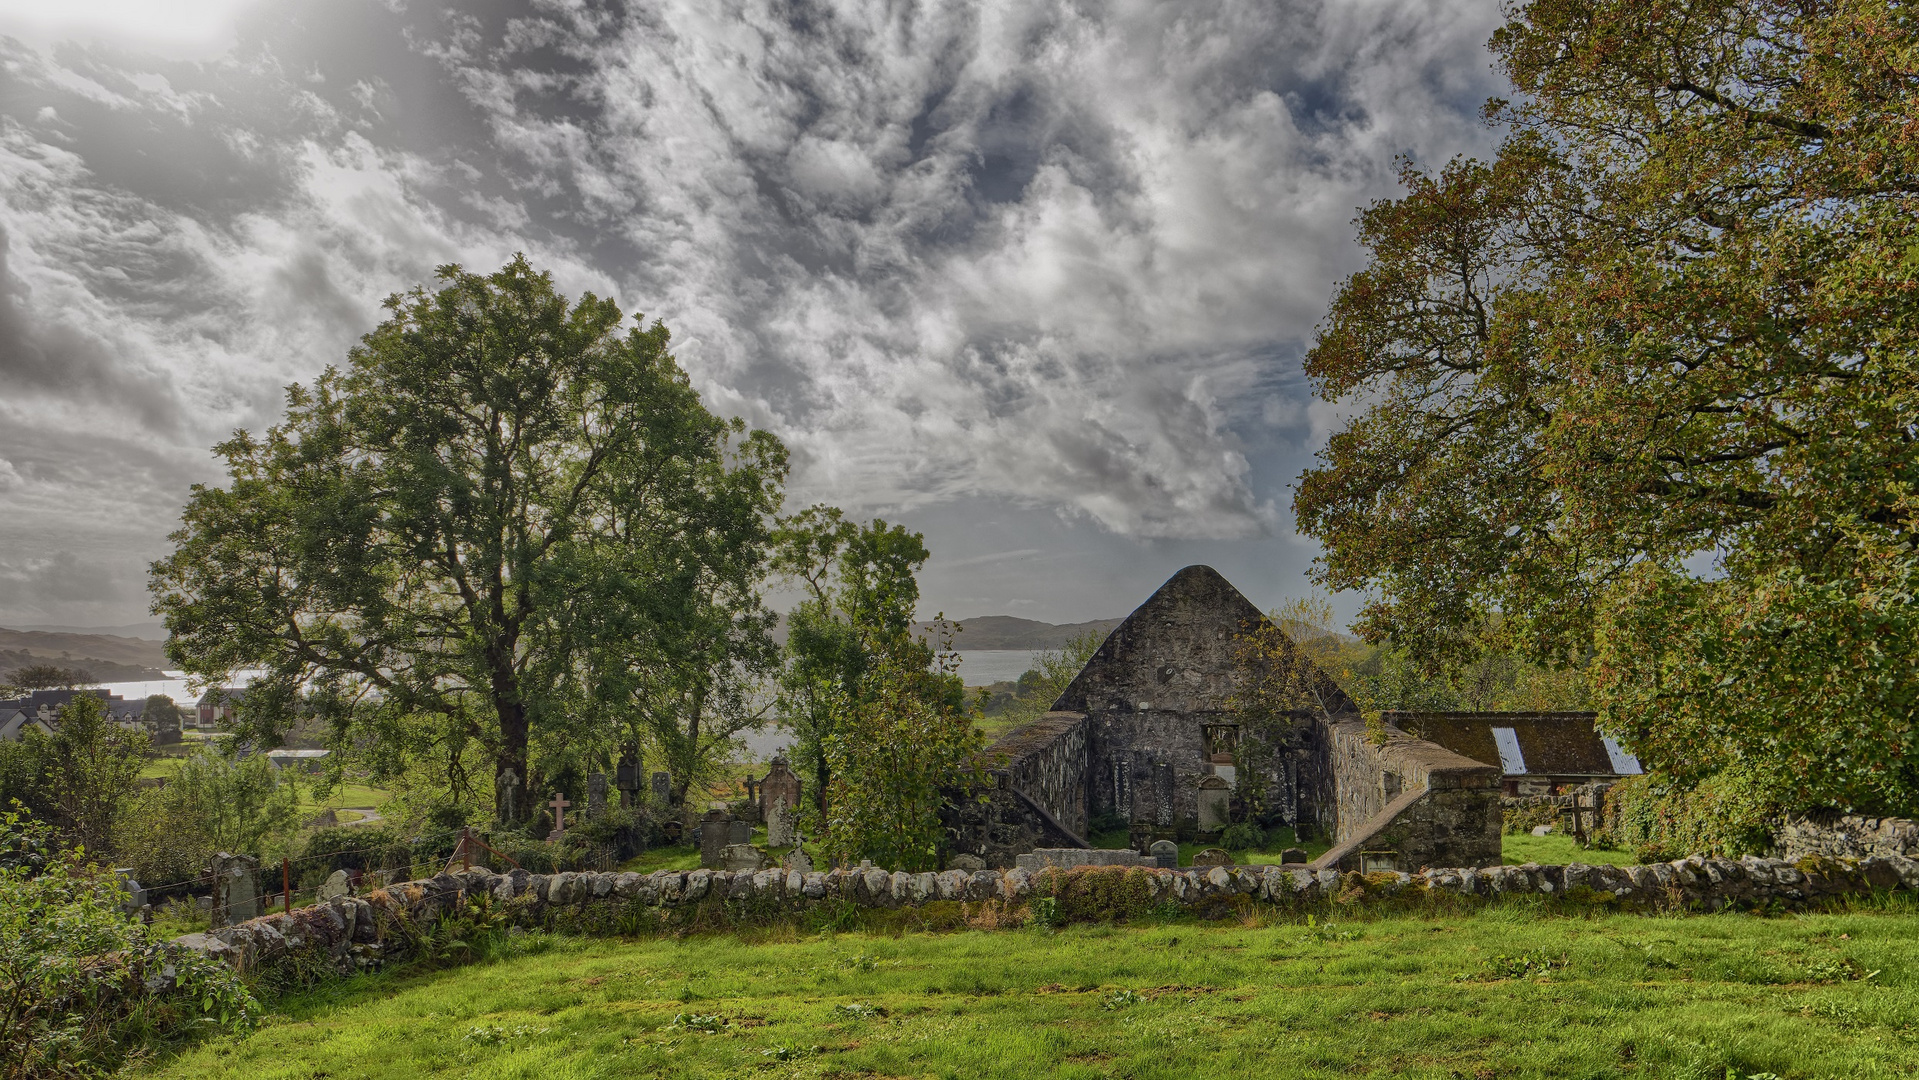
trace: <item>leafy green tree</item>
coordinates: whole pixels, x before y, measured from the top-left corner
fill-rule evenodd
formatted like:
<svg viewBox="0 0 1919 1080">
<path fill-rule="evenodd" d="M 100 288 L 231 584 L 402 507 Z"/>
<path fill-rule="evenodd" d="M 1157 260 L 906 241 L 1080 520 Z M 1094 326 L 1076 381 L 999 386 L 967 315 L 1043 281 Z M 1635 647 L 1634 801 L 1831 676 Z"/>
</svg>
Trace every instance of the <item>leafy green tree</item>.
<svg viewBox="0 0 1919 1080">
<path fill-rule="evenodd" d="M 1919 498 L 1919 179 L 1919 145 L 1908 139 L 1919 33 L 1903 7 L 1879 0 L 1839 3 L 1538 0 L 1517 9 L 1491 44 L 1516 93 L 1488 110 L 1510 133 L 1491 164 L 1456 160 L 1431 174 L 1407 165 L 1404 197 L 1367 208 L 1357 224 L 1370 264 L 1342 285 L 1306 365 L 1320 395 L 1356 410 L 1297 488 L 1300 527 L 1323 542 L 1322 583 L 1376 595 L 1359 627 L 1372 640 L 1398 642 L 1420 660 L 1469 658 L 1495 618 L 1528 658 L 1572 664 L 1594 655 L 1593 685 L 1607 725 L 1663 772 L 1693 782 L 1725 767 L 1767 779 L 1792 802 L 1919 809 L 1919 671 L 1909 661 Z"/>
<path fill-rule="evenodd" d="M 296 780 L 275 768 L 263 754 L 236 760 L 208 749 L 182 760 L 163 786 L 142 791 L 120 818 L 115 845 L 117 856 L 148 883 L 185 880 L 204 867 L 216 852 L 248 853 L 264 859 L 279 856 L 299 829 L 299 792 Z"/>
<path fill-rule="evenodd" d="M 1033 657 L 1033 666 L 1021 674 L 1016 682 L 1013 701 L 1003 714 L 1015 724 L 1029 723 L 1050 711 L 1066 688 L 1090 660 L 1104 640 L 1103 635 L 1090 631 L 1076 637 L 1060 648 L 1041 651 Z"/>
<path fill-rule="evenodd" d="M 66 841 L 96 855 L 110 851 L 114 832 L 149 753 L 151 743 L 145 732 L 126 729 L 108 719 L 101 698 L 85 693 L 75 695 L 56 714 L 52 735 L 30 727 L 23 732 L 20 742 L 0 753 L 0 798 L 15 800 L 56 826 Z"/>
<path fill-rule="evenodd" d="M 918 600 L 917 572 L 929 556 L 921 535 L 876 519 L 865 527 L 846 520 L 838 508 L 814 506 L 782 523 L 774 569 L 800 586 L 805 596 L 788 616 L 784 666 L 780 675 L 779 712 L 797 736 L 793 754 L 801 770 L 811 771 L 816 812 L 826 813 L 838 778 L 828 746 L 838 737 L 840 723 L 888 695 L 893 699 L 908 691 L 931 694 L 925 705 L 932 710 L 958 710 L 964 702 L 964 689 L 957 675 L 938 680 L 907 679 L 901 673 L 929 670 L 937 659 L 932 646 L 914 634 L 914 615 Z"/>
<path fill-rule="evenodd" d="M 979 752 L 985 744 L 974 715 L 957 702 L 957 653 L 941 649 L 932 668 L 896 654 L 882 654 L 866 669 L 862 699 L 842 698 L 821 750 L 833 785 L 825 815 L 827 852 L 844 863 L 869 858 L 879 866 L 917 871 L 938 869 L 944 833 L 938 812 L 953 792 L 975 790 L 986 780 Z"/>
<path fill-rule="evenodd" d="M 237 668 L 264 668 L 240 704 L 237 734 L 272 746 L 303 701 L 332 723 L 334 743 L 436 755 L 461 795 L 474 784 L 461 768 L 469 741 L 484 747 L 495 783 L 509 769 L 521 779 L 522 817 L 542 789 L 541 774 L 612 756 L 623 734 L 612 692 L 644 694 L 660 687 L 659 672 L 681 662 L 720 667 L 735 638 L 698 653 L 678 645 L 709 629 L 704 597 L 735 589 L 778 506 L 787 460 L 777 439 L 709 413 L 670 354 L 664 325 L 623 327 L 619 306 L 589 293 L 572 303 L 519 256 L 490 276 L 442 266 L 439 288 L 389 297 L 389 317 L 349 353 L 347 367 L 288 391 L 286 420 L 259 439 L 243 431 L 217 448 L 229 467 L 227 487 L 195 486 L 171 555 L 153 565 L 154 610 L 168 620 L 170 657 L 194 675 L 218 681 Z"/>
<path fill-rule="evenodd" d="M 80 668 L 65 668 L 52 664 L 32 664 L 15 669 L 6 678 L 6 685 L 25 691 L 40 689 L 76 689 L 94 686 L 98 683 L 90 671 Z"/>
</svg>

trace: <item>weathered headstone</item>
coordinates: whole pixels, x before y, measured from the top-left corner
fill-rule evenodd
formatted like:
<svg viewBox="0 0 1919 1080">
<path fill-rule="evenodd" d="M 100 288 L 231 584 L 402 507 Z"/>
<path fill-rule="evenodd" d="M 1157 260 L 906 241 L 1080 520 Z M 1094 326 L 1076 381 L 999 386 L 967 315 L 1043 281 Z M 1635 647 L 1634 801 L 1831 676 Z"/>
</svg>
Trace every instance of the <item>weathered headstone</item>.
<svg viewBox="0 0 1919 1080">
<path fill-rule="evenodd" d="M 122 889 L 126 895 L 124 902 L 126 911 L 131 914 L 137 912 L 147 903 L 144 889 L 134 877 L 132 869 L 119 869 L 115 871 Z"/>
<path fill-rule="evenodd" d="M 733 844 L 747 844 L 751 842 L 753 834 L 753 825 L 745 820 L 732 819 L 727 826 L 728 843 Z"/>
<path fill-rule="evenodd" d="M 335 898 L 347 896 L 350 892 L 349 874 L 344 870 L 336 869 L 322 884 L 319 888 L 316 901 L 323 904 Z"/>
<path fill-rule="evenodd" d="M 795 871 L 803 874 L 814 872 L 814 864 L 803 848 L 795 847 L 784 855 L 782 859 L 782 867 L 790 872 Z"/>
<path fill-rule="evenodd" d="M 1310 861 L 1307 852 L 1303 849 L 1296 847 L 1290 847 L 1283 850 L 1281 854 L 1281 864 L 1304 864 Z"/>
<path fill-rule="evenodd" d="M 1197 853 L 1194 857 L 1192 865 L 1196 867 L 1211 867 L 1216 866 L 1227 867 L 1235 865 L 1233 857 L 1223 849 L 1217 848 L 1207 848 Z"/>
<path fill-rule="evenodd" d="M 767 842 L 769 847 L 777 848 L 793 846 L 795 839 L 797 813 L 782 802 L 774 802 L 767 820 L 768 835 Z"/>
<path fill-rule="evenodd" d="M 620 806 L 624 809 L 630 809 L 636 804 L 638 791 L 640 787 L 640 770 L 639 763 L 629 755 L 621 759 L 616 768 L 615 785 L 620 793 Z"/>
<path fill-rule="evenodd" d="M 254 918 L 260 913 L 256 876 L 259 866 L 259 860 L 251 855 L 222 853 L 214 855 L 210 870 L 214 888 L 211 923 L 214 928 L 232 925 Z"/>
<path fill-rule="evenodd" d="M 1174 869 L 1178 867 L 1179 852 L 1177 843 L 1169 840 L 1161 840 L 1151 843 L 1149 853 L 1159 868 Z"/>
<path fill-rule="evenodd" d="M 732 842 L 730 834 L 731 820 L 723 809 L 714 809 L 709 811 L 698 827 L 702 867 L 708 869 L 719 869 L 723 861 L 723 851 Z"/>
<path fill-rule="evenodd" d="M 1174 773 L 1171 763 L 1159 762 L 1154 765 L 1154 778 L 1156 809 L 1155 821 L 1159 827 L 1168 828 L 1175 824 L 1175 788 Z"/>
<path fill-rule="evenodd" d="M 792 770 L 784 753 L 774 755 L 767 774 L 758 781 L 758 799 L 763 817 L 769 813 L 773 804 L 783 802 L 790 808 L 797 809 L 800 804 L 802 792 L 801 778 Z"/>
<path fill-rule="evenodd" d="M 984 859 L 976 855 L 964 853 L 953 855 L 948 861 L 948 869 L 968 871 L 969 873 L 987 869 L 986 863 Z"/>
<path fill-rule="evenodd" d="M 1203 833 L 1213 833 L 1224 829 L 1230 822 L 1230 788 L 1225 780 L 1217 776 L 1208 776 L 1201 781 L 1197 795 L 1198 805 L 1197 829 Z"/>
<path fill-rule="evenodd" d="M 669 806 L 671 802 L 671 781 L 669 772 L 657 771 L 651 775 L 651 797 L 653 802 L 659 806 Z"/>
<path fill-rule="evenodd" d="M 721 850 L 721 869 L 736 871 L 743 870 L 756 871 L 766 868 L 765 853 L 755 846 L 746 843 L 728 845 Z"/>
<path fill-rule="evenodd" d="M 605 819 L 608 789 L 606 774 L 596 772 L 588 776 L 588 805 L 586 813 L 588 821 L 599 821 Z"/>
<path fill-rule="evenodd" d="M 522 778 L 510 767 L 501 771 L 496 777 L 496 796 L 498 800 L 497 814 L 500 821 L 504 823 L 511 823 L 517 820 L 518 808 L 518 793 Z"/>
</svg>

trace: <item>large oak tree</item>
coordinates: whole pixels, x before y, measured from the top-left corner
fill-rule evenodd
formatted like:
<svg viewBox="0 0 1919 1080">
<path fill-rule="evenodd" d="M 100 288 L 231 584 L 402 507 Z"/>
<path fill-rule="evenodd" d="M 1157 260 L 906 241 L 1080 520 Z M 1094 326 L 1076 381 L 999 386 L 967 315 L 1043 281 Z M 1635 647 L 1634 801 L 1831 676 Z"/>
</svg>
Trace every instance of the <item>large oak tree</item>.
<svg viewBox="0 0 1919 1080">
<path fill-rule="evenodd" d="M 1919 28 L 1910 8 L 1882 0 L 1538 0 L 1519 8 L 1491 45 L 1515 93 L 1487 110 L 1509 133 L 1494 162 L 1455 161 L 1434 172 L 1405 167 L 1406 195 L 1363 211 L 1358 230 L 1370 264 L 1342 285 L 1306 366 L 1319 394 L 1352 410 L 1295 497 L 1301 527 L 1324 541 L 1323 583 L 1373 592 L 1361 629 L 1439 660 L 1466 651 L 1481 631 L 1496 626 L 1538 656 L 1574 663 L 1590 656 L 1607 723 L 1670 777 L 1693 781 L 1732 766 L 1763 773 L 1788 801 L 1919 809 L 1919 677 L 1909 659 L 1918 643 L 1919 305 Z"/>
<path fill-rule="evenodd" d="M 227 485 L 194 487 L 172 553 L 152 566 L 154 610 L 167 618 L 170 658 L 198 677 L 219 681 L 238 668 L 264 668 L 239 709 L 243 734 L 272 742 L 300 707 L 327 713 L 341 739 L 424 742 L 409 751 L 442 753 L 455 775 L 472 742 L 483 746 L 496 780 L 510 769 L 522 781 L 521 813 L 542 769 L 570 768 L 645 729 L 629 715 L 643 707 L 670 713 L 772 654 L 757 588 L 785 473 L 785 449 L 771 436 L 709 413 L 672 357 L 663 325 L 625 327 L 619 307 L 589 293 L 572 303 L 520 257 L 489 276 L 443 266 L 439 286 L 389 298 L 389 317 L 350 352 L 346 367 L 288 391 L 286 420 L 259 438 L 242 431 L 217 448 L 228 465 Z"/>
</svg>

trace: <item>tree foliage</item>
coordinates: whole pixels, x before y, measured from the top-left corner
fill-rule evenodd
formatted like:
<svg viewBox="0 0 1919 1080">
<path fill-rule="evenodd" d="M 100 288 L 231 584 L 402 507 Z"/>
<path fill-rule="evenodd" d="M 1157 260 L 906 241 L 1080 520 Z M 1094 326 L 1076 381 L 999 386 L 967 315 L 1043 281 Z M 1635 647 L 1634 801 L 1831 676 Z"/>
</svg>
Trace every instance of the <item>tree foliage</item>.
<svg viewBox="0 0 1919 1080">
<path fill-rule="evenodd" d="M 846 519 L 837 507 L 814 506 L 781 523 L 775 569 L 803 590 L 803 597 L 789 615 L 778 706 L 782 719 L 795 733 L 794 757 L 802 773 L 810 773 L 816 813 L 826 813 L 838 777 L 829 747 L 848 718 L 865 714 L 883 697 L 927 692 L 927 707 L 941 712 L 959 709 L 965 695 L 957 677 L 932 681 L 909 678 L 900 673 L 927 671 L 935 662 L 934 648 L 914 634 L 914 618 L 919 594 L 916 573 L 929 556 L 921 535 L 876 519 L 864 526 Z"/>
<path fill-rule="evenodd" d="M 939 811 L 950 796 L 978 789 L 985 779 L 979 752 L 985 743 L 974 712 L 962 707 L 956 654 L 948 646 L 938 652 L 934 668 L 902 660 L 895 654 L 882 654 L 866 669 L 860 700 L 842 696 L 835 704 L 835 722 L 821 749 L 833 787 L 827 802 L 825 848 L 837 860 L 872 859 L 878 866 L 918 871 L 938 869 L 944 834 Z M 935 627 L 944 632 L 943 619 Z"/>
<path fill-rule="evenodd" d="M 76 689 L 94 686 L 98 681 L 91 672 L 81 668 L 66 668 L 53 664 L 32 664 L 15 669 L 8 674 L 5 681 L 6 685 L 22 690 L 51 689 Z"/>
<path fill-rule="evenodd" d="M 388 317 L 349 353 L 347 366 L 287 392 L 287 418 L 261 438 L 242 431 L 217 448 L 230 474 L 226 487 L 195 486 L 170 555 L 152 567 L 154 610 L 168 620 L 170 657 L 197 677 L 219 681 L 238 668 L 264 668 L 240 704 L 237 732 L 271 746 L 301 706 L 332 721 L 336 745 L 392 745 L 445 762 L 453 790 L 470 791 L 464 746 L 479 743 L 496 779 L 510 768 L 521 778 L 521 816 L 547 774 L 610 758 L 632 733 L 624 714 L 635 701 L 664 710 L 701 697 L 720 673 L 769 649 L 750 585 L 785 475 L 785 449 L 771 436 L 709 413 L 670 354 L 664 325 L 623 327 L 619 306 L 589 293 L 572 303 L 519 256 L 490 276 L 442 266 L 438 291 L 419 289 L 387 299 Z"/>
<path fill-rule="evenodd" d="M 1303 478 L 1294 503 L 1302 528 L 1324 542 L 1323 584 L 1374 592 L 1361 631 L 1404 647 L 1423 664 L 1467 657 L 1493 621 L 1531 658 L 1575 664 L 1596 653 L 1595 682 L 1607 724 L 1657 767 L 1695 776 L 1735 763 L 1790 785 L 1796 801 L 1911 807 L 1919 675 L 1898 653 L 1910 594 L 1918 474 L 1919 142 L 1914 140 L 1916 31 L 1909 11 L 1881 0 L 1680 3 L 1675 0 L 1537 0 L 1518 9 L 1491 45 L 1516 94 L 1488 111 L 1509 133 L 1494 162 L 1453 161 L 1432 174 L 1407 164 L 1404 197 L 1372 205 L 1357 223 L 1370 264 L 1342 285 L 1306 365 L 1319 395 L 1359 409 Z M 1796 703 L 1818 686 L 1817 712 Z"/>
<path fill-rule="evenodd" d="M 208 749 L 182 760 L 163 786 L 138 793 L 120 817 L 114 846 L 123 862 L 147 885 L 187 880 L 199 872 L 218 851 L 243 853 L 266 859 L 280 856 L 299 828 L 299 793 L 294 779 L 281 773 L 263 754 L 235 760 Z"/>
<path fill-rule="evenodd" d="M 109 719 L 100 698 L 85 693 L 75 695 L 57 712 L 52 735 L 33 727 L 24 728 L 19 742 L 0 746 L 0 800 L 16 801 L 58 829 L 64 841 L 99 856 L 111 850 L 113 836 L 149 752 L 150 740 L 144 732 L 123 728 Z"/>
</svg>

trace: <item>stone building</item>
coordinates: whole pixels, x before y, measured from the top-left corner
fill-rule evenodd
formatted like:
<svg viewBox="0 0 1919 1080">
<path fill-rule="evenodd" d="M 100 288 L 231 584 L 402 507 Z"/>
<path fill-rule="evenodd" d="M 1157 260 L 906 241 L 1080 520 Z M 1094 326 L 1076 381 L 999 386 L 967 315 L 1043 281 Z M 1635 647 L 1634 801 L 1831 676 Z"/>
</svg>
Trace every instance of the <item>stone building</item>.
<svg viewBox="0 0 1919 1080">
<path fill-rule="evenodd" d="M 987 750 L 994 787 L 953 801 L 946 821 L 957 851 L 1006 867 L 1022 852 L 1044 847 L 1088 847 L 1087 830 L 1095 819 L 1127 824 L 1135 847 L 1170 835 L 1189 836 L 1218 829 L 1224 816 L 1244 816 L 1252 792 L 1266 820 L 1334 841 L 1321 865 L 1354 868 L 1491 865 L 1500 862 L 1500 769 L 1384 724 L 1369 728 L 1330 678 L 1310 666 L 1293 681 L 1311 689 L 1320 706 L 1251 729 L 1231 704 L 1244 674 L 1239 659 L 1243 637 L 1263 624 L 1265 617 L 1214 569 L 1195 565 L 1175 574 L 1110 634 L 1043 719 L 1006 734 Z"/>
<path fill-rule="evenodd" d="M 769 766 L 767 774 L 756 783 L 758 800 L 762 821 L 771 820 L 772 807 L 777 803 L 784 803 L 790 810 L 800 807 L 803 788 L 801 778 L 792 770 L 785 754 L 776 754 Z"/>
</svg>

